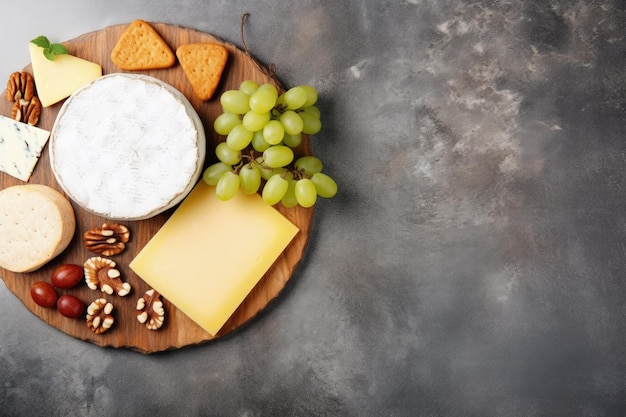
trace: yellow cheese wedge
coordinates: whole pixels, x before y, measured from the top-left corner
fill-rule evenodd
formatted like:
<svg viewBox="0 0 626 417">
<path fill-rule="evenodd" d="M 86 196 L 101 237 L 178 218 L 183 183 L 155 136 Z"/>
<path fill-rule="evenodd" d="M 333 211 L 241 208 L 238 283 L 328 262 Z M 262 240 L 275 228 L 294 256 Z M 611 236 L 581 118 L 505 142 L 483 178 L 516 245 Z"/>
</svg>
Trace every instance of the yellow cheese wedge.
<svg viewBox="0 0 626 417">
<path fill-rule="evenodd" d="M 68 54 L 61 55 L 57 55 L 53 61 L 49 60 L 43 55 L 43 48 L 29 42 L 29 49 L 34 79 L 38 95 L 43 107 L 47 107 L 56 103 L 66 98 L 78 89 L 102 75 L 102 69 L 100 65 Z"/>
<path fill-rule="evenodd" d="M 130 268 L 152 287 L 211 335 L 216 334 L 296 235 L 299 229 L 275 209 L 264 202 L 258 194 L 246 195 L 240 192 L 230 201 L 220 201 L 215 195 L 215 189 L 200 181 L 170 218 L 140 252 L 130 264 Z"/>
</svg>

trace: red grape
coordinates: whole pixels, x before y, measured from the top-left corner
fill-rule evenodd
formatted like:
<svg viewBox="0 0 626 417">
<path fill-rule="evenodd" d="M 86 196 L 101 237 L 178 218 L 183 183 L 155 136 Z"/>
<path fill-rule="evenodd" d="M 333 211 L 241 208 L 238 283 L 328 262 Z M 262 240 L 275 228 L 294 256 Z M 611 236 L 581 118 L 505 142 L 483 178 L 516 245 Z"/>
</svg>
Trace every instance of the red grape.
<svg viewBox="0 0 626 417">
<path fill-rule="evenodd" d="M 56 305 L 58 297 L 56 292 L 54 288 L 46 282 L 38 281 L 32 284 L 30 291 L 31 296 L 34 302 L 40 306 L 48 308 L 52 308 Z"/>
<path fill-rule="evenodd" d="M 65 294 L 59 297 L 57 304 L 57 308 L 60 314 L 66 317 L 71 318 L 77 318 L 82 316 L 84 312 L 85 307 L 83 302 L 78 298 L 72 295 Z"/>
<path fill-rule="evenodd" d="M 51 284 L 58 288 L 65 289 L 71 288 L 78 284 L 82 280 L 84 271 L 82 266 L 71 264 L 65 264 L 60 266 L 54 270 L 51 276 Z"/>
</svg>

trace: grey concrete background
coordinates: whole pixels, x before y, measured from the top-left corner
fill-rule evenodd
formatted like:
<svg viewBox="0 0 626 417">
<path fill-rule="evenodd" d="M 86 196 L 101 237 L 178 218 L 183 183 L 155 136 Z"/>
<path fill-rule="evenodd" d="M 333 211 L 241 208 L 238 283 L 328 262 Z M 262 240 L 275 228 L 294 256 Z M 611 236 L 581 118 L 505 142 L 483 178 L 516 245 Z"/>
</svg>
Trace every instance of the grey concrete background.
<svg viewBox="0 0 626 417">
<path fill-rule="evenodd" d="M 319 203 L 307 253 L 282 296 L 252 322 L 224 340 L 156 355 L 101 348 L 65 335 L 34 317 L 4 286 L 0 284 L 0 416 L 626 416 L 626 46 L 626 3 L 622 1 L 464 1 L 436 0 L 292 1 L 111 0 L 107 1 L 28 1 L 2 4 L 0 80 L 29 63 L 25 44 L 40 33 L 58 41 L 137 18 L 182 25 L 211 33 L 241 46 L 238 23 L 244 10 L 252 14 L 246 25 L 247 46 L 265 65 L 273 61 L 285 86 L 308 82 L 319 89 L 324 128 L 312 145 L 342 189 L 335 199 Z"/>
</svg>

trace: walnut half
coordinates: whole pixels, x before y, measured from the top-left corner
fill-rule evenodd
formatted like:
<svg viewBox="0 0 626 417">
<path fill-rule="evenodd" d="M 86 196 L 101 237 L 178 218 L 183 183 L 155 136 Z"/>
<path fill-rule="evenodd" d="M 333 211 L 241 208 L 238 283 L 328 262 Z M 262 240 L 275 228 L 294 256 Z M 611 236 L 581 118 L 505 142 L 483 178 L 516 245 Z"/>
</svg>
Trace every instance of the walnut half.
<svg viewBox="0 0 626 417">
<path fill-rule="evenodd" d="M 7 83 L 7 100 L 11 102 L 18 102 L 21 100 L 29 101 L 34 97 L 35 93 L 34 79 L 30 73 L 26 72 L 15 72 L 11 74 Z"/>
<path fill-rule="evenodd" d="M 103 256 L 112 256 L 121 253 L 125 248 L 125 244 L 129 241 L 130 235 L 130 231 L 126 226 L 118 224 L 111 224 L 105 223 L 99 228 L 91 229 L 84 233 L 83 238 L 83 242 L 88 250 Z"/>
<path fill-rule="evenodd" d="M 87 312 L 86 321 L 88 328 L 97 334 L 103 333 L 111 328 L 114 323 L 114 318 L 112 315 L 113 307 L 112 303 L 108 302 L 103 298 L 99 298 L 90 304 L 87 308 Z"/>
<path fill-rule="evenodd" d="M 38 123 L 42 108 L 42 104 L 35 94 L 35 85 L 34 80 L 31 74 L 27 72 L 15 72 L 10 75 L 7 85 L 7 97 L 8 101 L 14 102 L 11 112 L 11 118 L 18 121 L 29 124 L 34 126 Z"/>
<path fill-rule="evenodd" d="M 149 330 L 156 330 L 163 326 L 165 315 L 165 311 L 163 305 L 163 303 L 160 298 L 160 294 L 153 289 L 146 291 L 143 297 L 139 298 L 136 306 L 137 314 L 137 318 L 140 323 L 145 324 Z"/>
<path fill-rule="evenodd" d="M 125 296 L 129 294 L 131 290 L 130 284 L 121 280 L 121 275 L 118 269 L 116 269 L 116 263 L 112 260 L 100 257 L 93 257 L 84 262 L 84 270 L 85 280 L 88 287 L 93 290 L 99 289 L 104 292 L 110 295 L 114 293 L 120 296 Z"/>
</svg>

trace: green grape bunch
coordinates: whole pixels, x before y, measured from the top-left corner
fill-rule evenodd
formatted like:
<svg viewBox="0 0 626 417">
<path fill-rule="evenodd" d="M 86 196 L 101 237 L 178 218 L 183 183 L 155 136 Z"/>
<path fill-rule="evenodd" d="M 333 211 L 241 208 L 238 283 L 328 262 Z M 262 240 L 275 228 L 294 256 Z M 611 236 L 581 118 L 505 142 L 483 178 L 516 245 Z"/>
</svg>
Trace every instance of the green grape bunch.
<svg viewBox="0 0 626 417">
<path fill-rule="evenodd" d="M 305 85 L 293 87 L 280 94 L 274 85 L 267 83 L 260 85 L 252 80 L 244 80 L 237 90 L 226 90 L 219 99 L 224 111 L 214 121 L 214 131 L 227 138 L 215 147 L 215 154 L 219 162 L 210 165 L 203 173 L 203 179 L 209 186 L 214 186 L 217 197 L 225 201 L 231 199 L 240 191 L 250 195 L 260 191 L 263 200 L 270 205 L 281 203 L 288 208 L 297 206 L 312 207 L 316 202 L 318 197 L 331 198 L 337 194 L 337 183 L 323 171 L 323 162 L 315 156 L 309 155 L 296 158 L 294 151 L 301 143 L 303 135 L 314 135 L 321 130 L 320 110 L 315 105 L 319 95 L 313 86 Z"/>
</svg>

